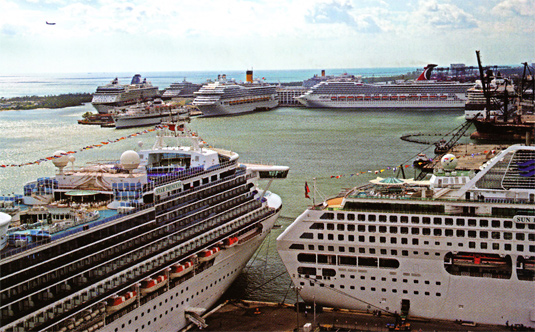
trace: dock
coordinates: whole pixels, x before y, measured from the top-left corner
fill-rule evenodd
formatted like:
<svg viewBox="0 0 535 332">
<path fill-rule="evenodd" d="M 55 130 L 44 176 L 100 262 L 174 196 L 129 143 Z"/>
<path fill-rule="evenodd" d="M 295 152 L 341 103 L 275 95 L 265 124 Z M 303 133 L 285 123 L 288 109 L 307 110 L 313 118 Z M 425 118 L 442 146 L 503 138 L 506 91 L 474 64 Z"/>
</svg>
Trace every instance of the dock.
<svg viewBox="0 0 535 332">
<path fill-rule="evenodd" d="M 311 310 L 296 312 L 294 305 L 250 301 L 234 300 L 225 302 L 203 316 L 207 325 L 202 331 L 295 331 L 298 324 L 302 332 L 313 331 L 388 331 L 396 321 L 393 315 L 383 313 L 379 315 L 372 312 L 326 308 L 318 308 L 315 315 Z M 414 318 L 408 318 L 409 331 L 511 331 L 509 327 L 503 326 L 474 324 L 470 322 L 433 320 Z M 191 324 L 185 331 L 201 331 L 195 325 Z"/>
</svg>

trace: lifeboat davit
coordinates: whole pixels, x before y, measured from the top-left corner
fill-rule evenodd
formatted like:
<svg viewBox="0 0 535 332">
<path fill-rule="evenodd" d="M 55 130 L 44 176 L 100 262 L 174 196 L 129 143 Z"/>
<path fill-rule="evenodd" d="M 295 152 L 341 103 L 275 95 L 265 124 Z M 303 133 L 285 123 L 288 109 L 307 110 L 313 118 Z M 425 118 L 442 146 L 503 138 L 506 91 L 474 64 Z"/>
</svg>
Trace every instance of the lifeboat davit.
<svg viewBox="0 0 535 332">
<path fill-rule="evenodd" d="M 190 261 L 188 261 L 184 263 L 179 265 L 172 265 L 171 269 L 169 276 L 171 280 L 172 279 L 180 277 L 192 271 L 194 267 L 194 264 Z"/>
<path fill-rule="evenodd" d="M 165 280 L 166 282 L 167 278 L 165 275 L 161 275 L 155 278 L 149 278 L 142 281 L 140 289 L 141 295 L 145 296 L 146 295 L 150 293 L 155 291 L 165 285 Z"/>
<path fill-rule="evenodd" d="M 202 262 L 206 262 L 215 258 L 220 252 L 220 248 L 218 247 L 213 247 L 213 248 L 202 251 L 199 255 L 199 261 Z"/>
<path fill-rule="evenodd" d="M 112 298 L 108 299 L 108 302 L 106 308 L 106 312 L 109 314 L 117 311 L 133 303 L 136 299 L 136 293 L 135 291 L 131 291 L 119 296 L 116 295 Z"/>
<path fill-rule="evenodd" d="M 230 237 L 226 239 L 225 239 L 223 244 L 224 248 L 229 248 L 235 246 L 237 243 L 238 245 L 239 239 L 236 237 Z"/>
</svg>

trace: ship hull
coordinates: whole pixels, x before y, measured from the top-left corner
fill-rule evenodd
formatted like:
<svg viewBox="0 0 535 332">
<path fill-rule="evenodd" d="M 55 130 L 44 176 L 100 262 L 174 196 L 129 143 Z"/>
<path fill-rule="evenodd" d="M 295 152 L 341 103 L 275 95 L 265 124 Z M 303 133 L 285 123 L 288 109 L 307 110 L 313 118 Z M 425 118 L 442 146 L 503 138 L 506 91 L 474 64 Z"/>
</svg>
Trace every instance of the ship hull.
<svg viewBox="0 0 535 332">
<path fill-rule="evenodd" d="M 224 250 L 215 259 L 214 265 L 166 292 L 154 298 L 103 328 L 103 330 L 113 331 L 117 329 L 122 330 L 133 330 L 147 328 L 153 331 L 177 331 L 182 329 L 190 323 L 186 317 L 186 312 L 194 312 L 200 315 L 213 307 L 238 276 L 249 260 L 269 233 L 278 217 L 279 213 L 266 219 L 262 224 L 264 231 L 257 237 L 242 245 L 232 247 Z"/>
<path fill-rule="evenodd" d="M 170 115 L 169 112 L 165 114 L 158 114 L 136 117 L 118 117 L 114 119 L 115 123 L 115 128 L 118 129 L 137 127 L 148 126 L 160 124 L 164 120 L 169 119 Z M 173 113 L 173 115 L 177 116 L 177 113 Z"/>
<path fill-rule="evenodd" d="M 101 114 L 109 113 L 108 111 L 114 107 L 127 105 L 134 104 L 142 100 L 146 100 L 151 99 L 158 96 L 158 87 L 151 87 L 153 88 L 137 89 L 132 89 L 132 90 L 120 93 L 96 93 L 93 95 L 92 104 L 95 109 Z"/>
<path fill-rule="evenodd" d="M 297 100 L 306 107 L 313 108 L 329 108 L 352 109 L 389 108 L 423 109 L 464 109 L 465 105 L 465 100 L 447 100 L 425 101 L 413 101 L 409 100 L 401 101 L 388 100 L 388 101 L 381 100 L 345 101 L 331 101 L 327 99 L 311 98 L 304 98 L 298 97 Z"/>
<path fill-rule="evenodd" d="M 263 111 L 270 110 L 278 106 L 278 101 L 274 98 L 267 101 L 258 102 L 254 103 L 247 103 L 235 105 L 224 105 L 220 102 L 213 103 L 204 105 L 200 104 L 197 104 L 198 109 L 203 113 L 203 117 L 231 116 L 236 115 L 258 111 Z"/>
</svg>

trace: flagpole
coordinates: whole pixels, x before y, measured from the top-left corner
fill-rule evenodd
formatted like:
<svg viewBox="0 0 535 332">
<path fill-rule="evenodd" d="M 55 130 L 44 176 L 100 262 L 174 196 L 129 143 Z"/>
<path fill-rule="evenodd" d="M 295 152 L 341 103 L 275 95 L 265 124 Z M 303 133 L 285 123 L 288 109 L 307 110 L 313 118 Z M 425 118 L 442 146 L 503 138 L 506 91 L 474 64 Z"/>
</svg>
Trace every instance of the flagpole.
<svg viewBox="0 0 535 332">
<path fill-rule="evenodd" d="M 313 188 L 314 186 L 313 192 L 314 190 L 313 199 L 313 206 L 315 206 L 316 196 L 316 179 L 314 176 L 313 181 Z"/>
</svg>

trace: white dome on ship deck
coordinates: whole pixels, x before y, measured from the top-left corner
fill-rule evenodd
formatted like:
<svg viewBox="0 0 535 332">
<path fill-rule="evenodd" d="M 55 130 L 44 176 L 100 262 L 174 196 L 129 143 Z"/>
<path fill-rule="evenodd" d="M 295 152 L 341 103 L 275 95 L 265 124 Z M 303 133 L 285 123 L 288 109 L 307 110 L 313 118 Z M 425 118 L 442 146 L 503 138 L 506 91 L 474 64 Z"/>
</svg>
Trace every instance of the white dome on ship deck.
<svg viewBox="0 0 535 332">
<path fill-rule="evenodd" d="M 124 151 L 120 158 L 120 162 L 123 168 L 129 171 L 136 169 L 139 165 L 141 161 L 140 157 L 138 153 L 132 150 Z"/>
<path fill-rule="evenodd" d="M 58 157 L 53 159 L 52 161 L 55 166 L 59 168 L 62 168 L 68 165 L 69 159 L 65 151 L 59 150 L 52 154 L 56 157 L 57 155 Z"/>
<path fill-rule="evenodd" d="M 445 154 L 441 159 L 441 164 L 444 170 L 448 171 L 452 171 L 456 168 L 457 164 L 457 158 L 452 154 Z"/>
</svg>

